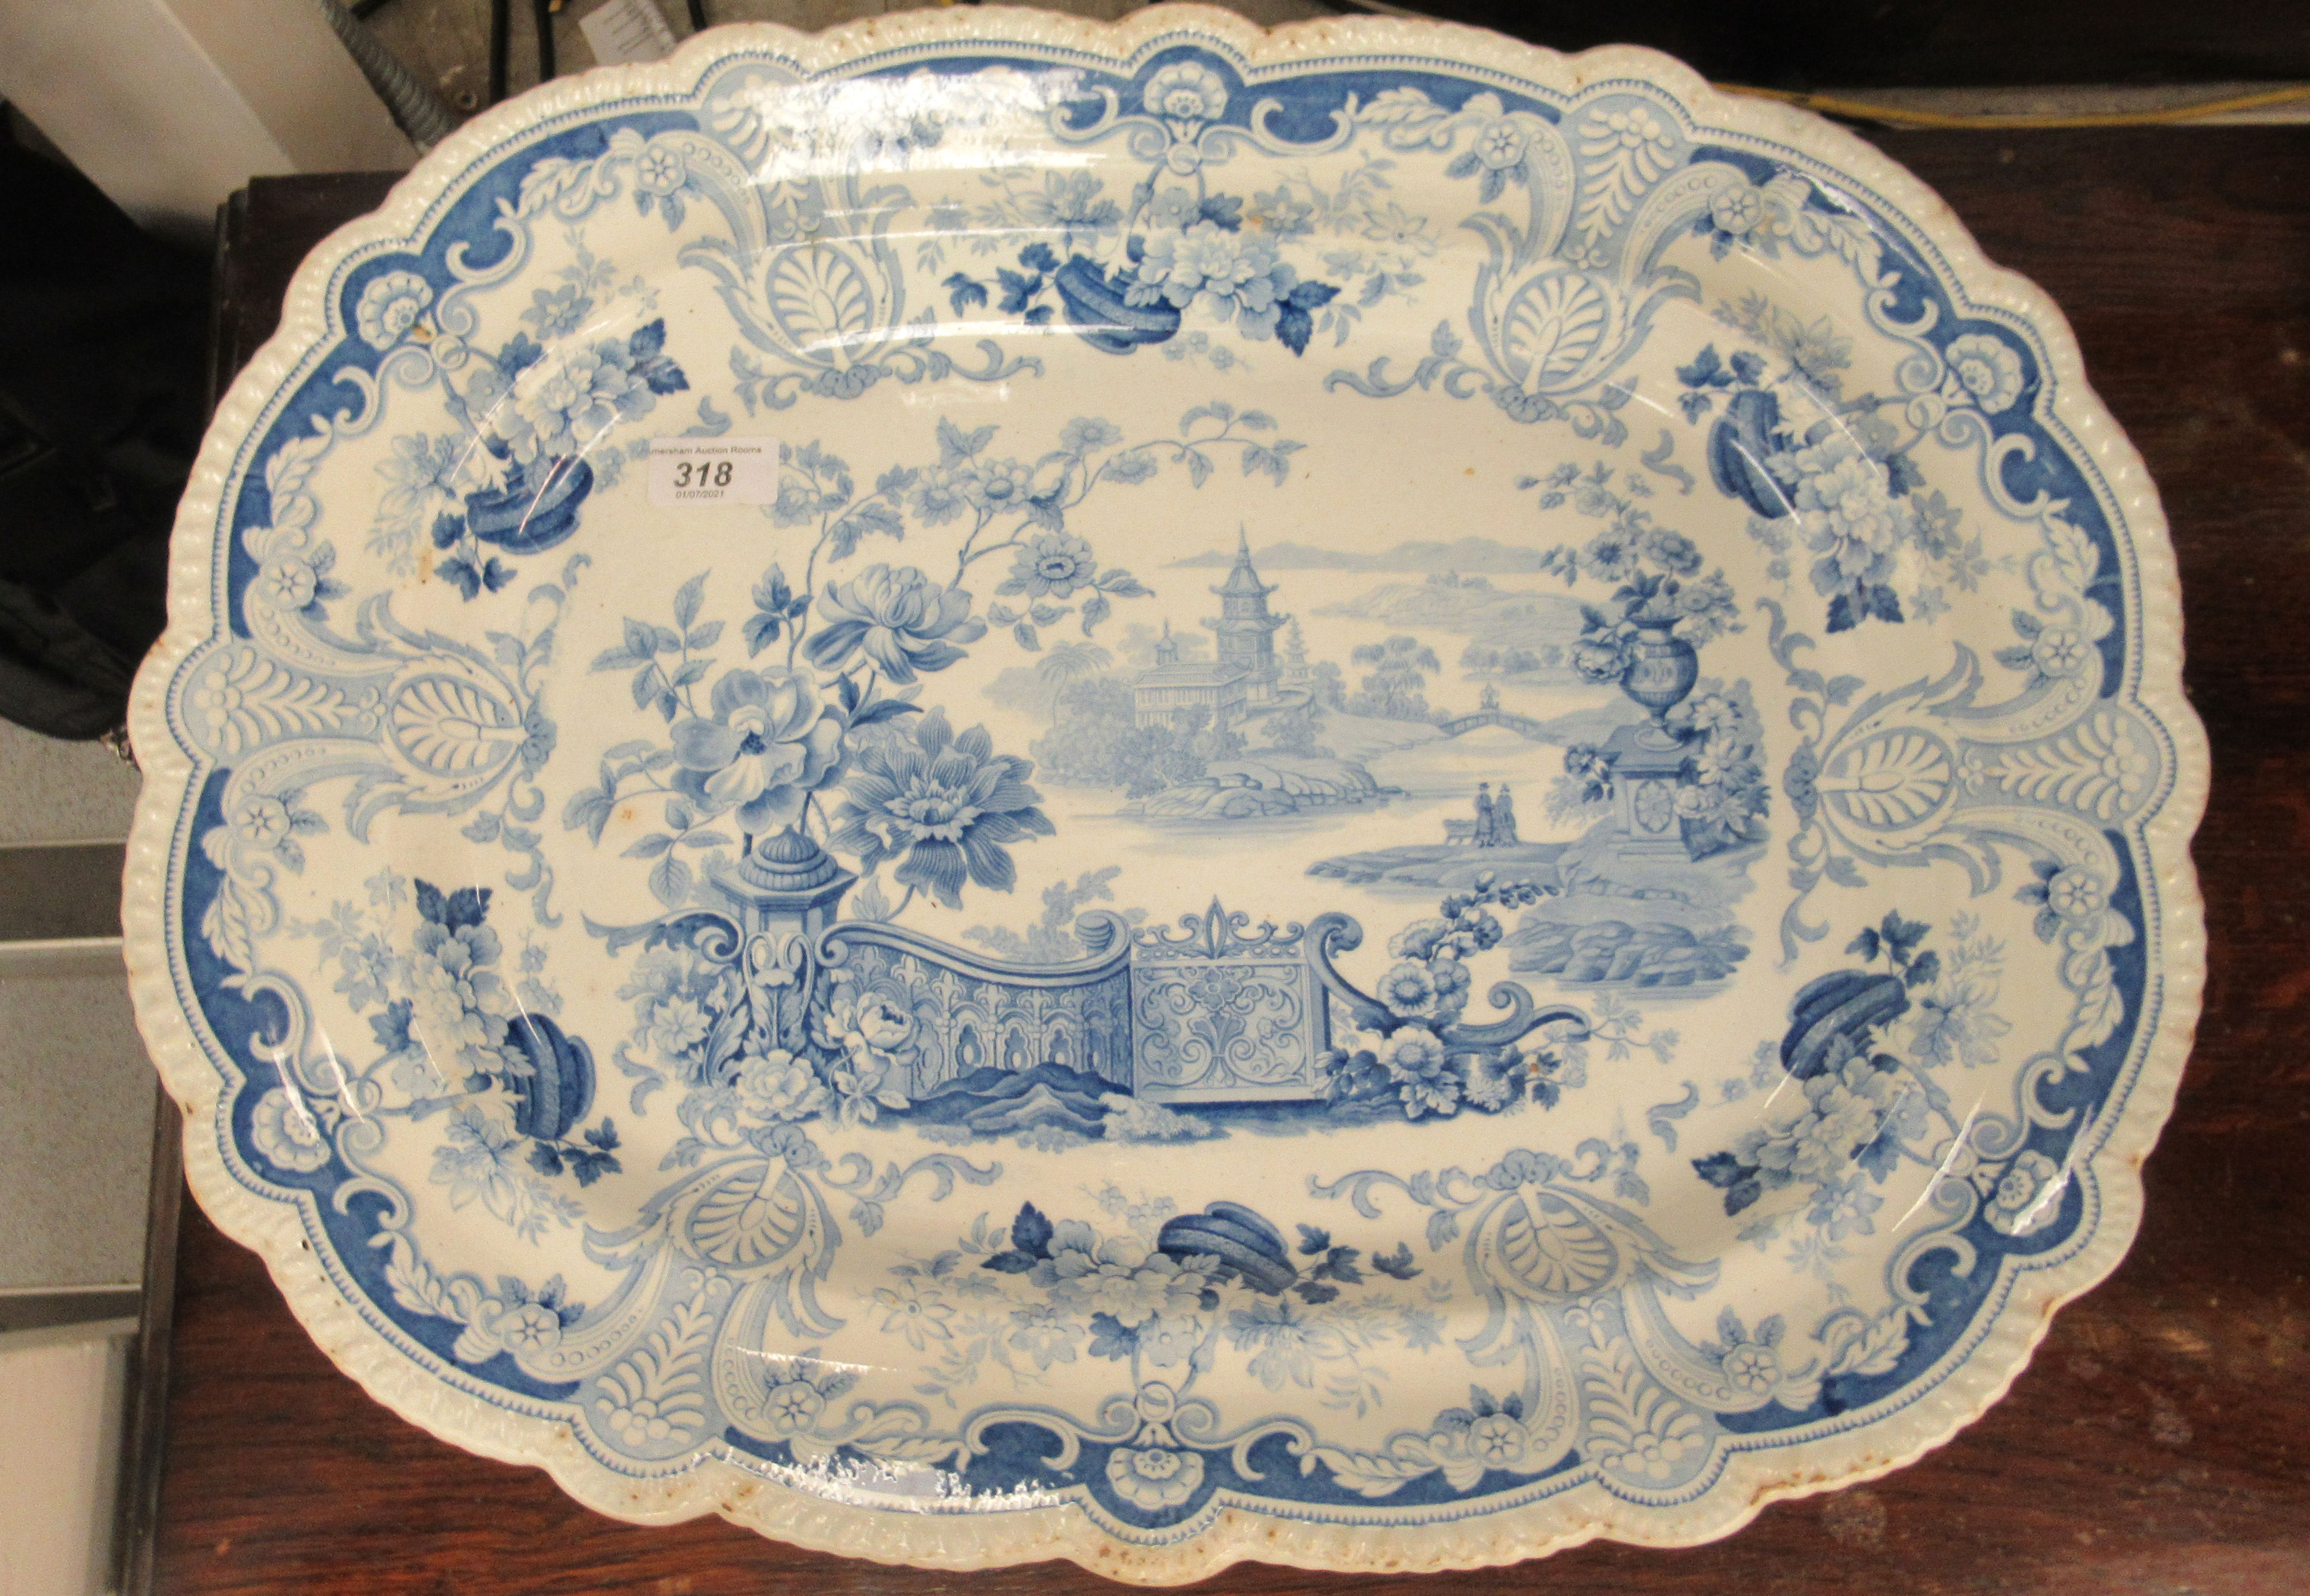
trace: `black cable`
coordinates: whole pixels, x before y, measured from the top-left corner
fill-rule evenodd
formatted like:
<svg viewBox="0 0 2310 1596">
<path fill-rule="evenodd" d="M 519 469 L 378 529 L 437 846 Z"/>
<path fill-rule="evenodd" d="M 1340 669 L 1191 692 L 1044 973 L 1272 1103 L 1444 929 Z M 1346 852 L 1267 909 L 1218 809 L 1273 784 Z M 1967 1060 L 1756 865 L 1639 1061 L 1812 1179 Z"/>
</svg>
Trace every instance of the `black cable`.
<svg viewBox="0 0 2310 1596">
<path fill-rule="evenodd" d="M 508 61 L 509 40 L 509 0 L 491 0 L 489 46 L 489 103 L 495 104 L 505 99 L 508 86 Z"/>
<path fill-rule="evenodd" d="M 538 63 L 538 80 L 541 83 L 550 81 L 557 75 L 556 56 L 551 0 L 532 0 Z"/>
<path fill-rule="evenodd" d="M 703 0 L 688 0 L 688 13 L 693 32 L 701 31 L 709 26 Z"/>
</svg>

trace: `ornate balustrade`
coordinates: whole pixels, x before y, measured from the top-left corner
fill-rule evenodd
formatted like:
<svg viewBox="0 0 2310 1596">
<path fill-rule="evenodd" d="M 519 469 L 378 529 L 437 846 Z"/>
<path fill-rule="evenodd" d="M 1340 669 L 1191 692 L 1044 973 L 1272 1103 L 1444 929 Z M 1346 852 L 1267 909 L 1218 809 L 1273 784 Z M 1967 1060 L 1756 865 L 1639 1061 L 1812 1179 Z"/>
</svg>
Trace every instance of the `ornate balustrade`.
<svg viewBox="0 0 2310 1596">
<path fill-rule="evenodd" d="M 1298 1100 L 1324 1095 L 1318 1057 L 1330 1044 L 1323 941 L 1297 925 L 1257 924 L 1214 902 L 1204 914 L 1182 916 L 1177 926 L 1135 929 L 1109 911 L 1087 915 L 1075 926 L 1087 957 L 1061 964 L 1032 965 L 988 958 L 901 928 L 868 922 L 839 922 L 819 940 L 825 964 L 916 1018 L 916 1049 L 910 1095 L 919 1097 L 984 1066 L 1020 1071 L 1049 1062 L 1100 1078 L 1132 1094 L 1160 1101 Z M 1361 934 L 1342 920 L 1351 947 Z"/>
</svg>

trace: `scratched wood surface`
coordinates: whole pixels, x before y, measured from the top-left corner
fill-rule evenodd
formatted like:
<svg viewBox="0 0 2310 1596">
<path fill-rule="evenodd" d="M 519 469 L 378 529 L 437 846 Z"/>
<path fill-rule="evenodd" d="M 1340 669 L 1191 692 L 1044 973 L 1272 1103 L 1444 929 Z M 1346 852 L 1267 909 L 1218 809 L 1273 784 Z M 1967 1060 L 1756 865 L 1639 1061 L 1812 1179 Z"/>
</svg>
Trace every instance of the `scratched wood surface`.
<svg viewBox="0 0 2310 1596">
<path fill-rule="evenodd" d="M 2210 975 L 2205 1018 L 2174 1116 L 2149 1165 L 2141 1236 L 2114 1278 L 2065 1310 L 2006 1401 L 1937 1453 L 1871 1485 L 1774 1506 L 1730 1540 L 1678 1552 L 1594 1544 L 1518 1568 L 1417 1581 L 1426 1596 L 1469 1593 L 2034 1593 L 2287 1596 L 2310 1589 L 2310 128 L 2072 134 L 1885 135 L 1880 142 L 1944 195 L 1996 260 L 2035 277 L 2067 308 L 2098 390 L 2148 457 L 2172 519 L 2185 585 L 2191 690 L 2214 746 L 2213 803 L 2195 850 L 2209 904 Z M 335 1372 L 290 1317 L 260 1264 L 186 1209 L 155 1588 L 305 1596 L 503 1596 L 627 1591 L 687 1596 L 950 1592 L 985 1596 L 1114 1589 L 1065 1564 L 957 1577 L 798 1553 L 715 1520 L 645 1530 L 588 1514 L 537 1473 L 475 1459 L 394 1418 Z M 229 214 L 217 318 L 220 367 L 235 369 L 271 330 L 286 276 L 308 246 L 381 196 L 382 179 L 325 178 L 262 182 Z M 1198 1589 L 1263 1593 L 1407 1590 L 1414 1581 L 1314 1575 L 1246 1564 Z"/>
</svg>

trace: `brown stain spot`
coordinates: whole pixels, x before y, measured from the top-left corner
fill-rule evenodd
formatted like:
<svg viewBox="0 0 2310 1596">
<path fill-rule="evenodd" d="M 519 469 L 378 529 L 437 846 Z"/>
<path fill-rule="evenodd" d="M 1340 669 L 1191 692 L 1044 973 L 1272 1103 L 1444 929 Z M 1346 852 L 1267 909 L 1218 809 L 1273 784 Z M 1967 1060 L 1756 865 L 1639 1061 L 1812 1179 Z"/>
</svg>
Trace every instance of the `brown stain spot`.
<svg viewBox="0 0 2310 1596">
<path fill-rule="evenodd" d="M 619 812 L 619 819 L 622 821 L 630 822 L 635 820 L 637 811 L 631 805 L 622 806 Z"/>
<path fill-rule="evenodd" d="M 1889 1516 L 1880 1496 L 1865 1487 L 1850 1488 L 1825 1499 L 1820 1514 L 1826 1531 L 1839 1544 L 1857 1548 L 1876 1549 L 1884 1545 Z"/>
</svg>

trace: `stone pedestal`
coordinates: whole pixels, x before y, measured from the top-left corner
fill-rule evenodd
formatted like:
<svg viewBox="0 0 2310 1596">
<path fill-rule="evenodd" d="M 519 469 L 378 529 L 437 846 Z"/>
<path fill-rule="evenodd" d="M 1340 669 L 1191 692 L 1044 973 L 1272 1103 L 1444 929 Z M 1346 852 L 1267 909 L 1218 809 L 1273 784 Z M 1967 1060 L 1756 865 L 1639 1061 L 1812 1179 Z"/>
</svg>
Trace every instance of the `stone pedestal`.
<svg viewBox="0 0 2310 1596">
<path fill-rule="evenodd" d="M 718 883 L 731 898 L 745 902 L 750 910 L 749 931 L 799 932 L 813 941 L 831 921 L 840 899 L 857 879 L 803 833 L 792 829 L 758 841 L 733 872 L 718 878 Z"/>
<path fill-rule="evenodd" d="M 757 1044 L 798 1050 L 805 1041 L 808 1010 L 818 973 L 817 942 L 832 921 L 839 901 L 856 879 L 803 833 L 792 830 L 760 840 L 734 868 L 716 873 L 714 884 L 741 914 L 742 936 L 730 956 L 745 976 L 755 1013 L 751 1031 Z"/>
<path fill-rule="evenodd" d="M 1675 809 L 1676 794 L 1685 780 L 1686 750 L 1680 744 L 1665 748 L 1655 747 L 1648 727 L 1625 726 L 1616 731 L 1601 750 L 1612 767 L 1615 810 L 1621 836 L 1618 845 L 1622 853 L 1637 856 L 1689 857 Z"/>
</svg>

